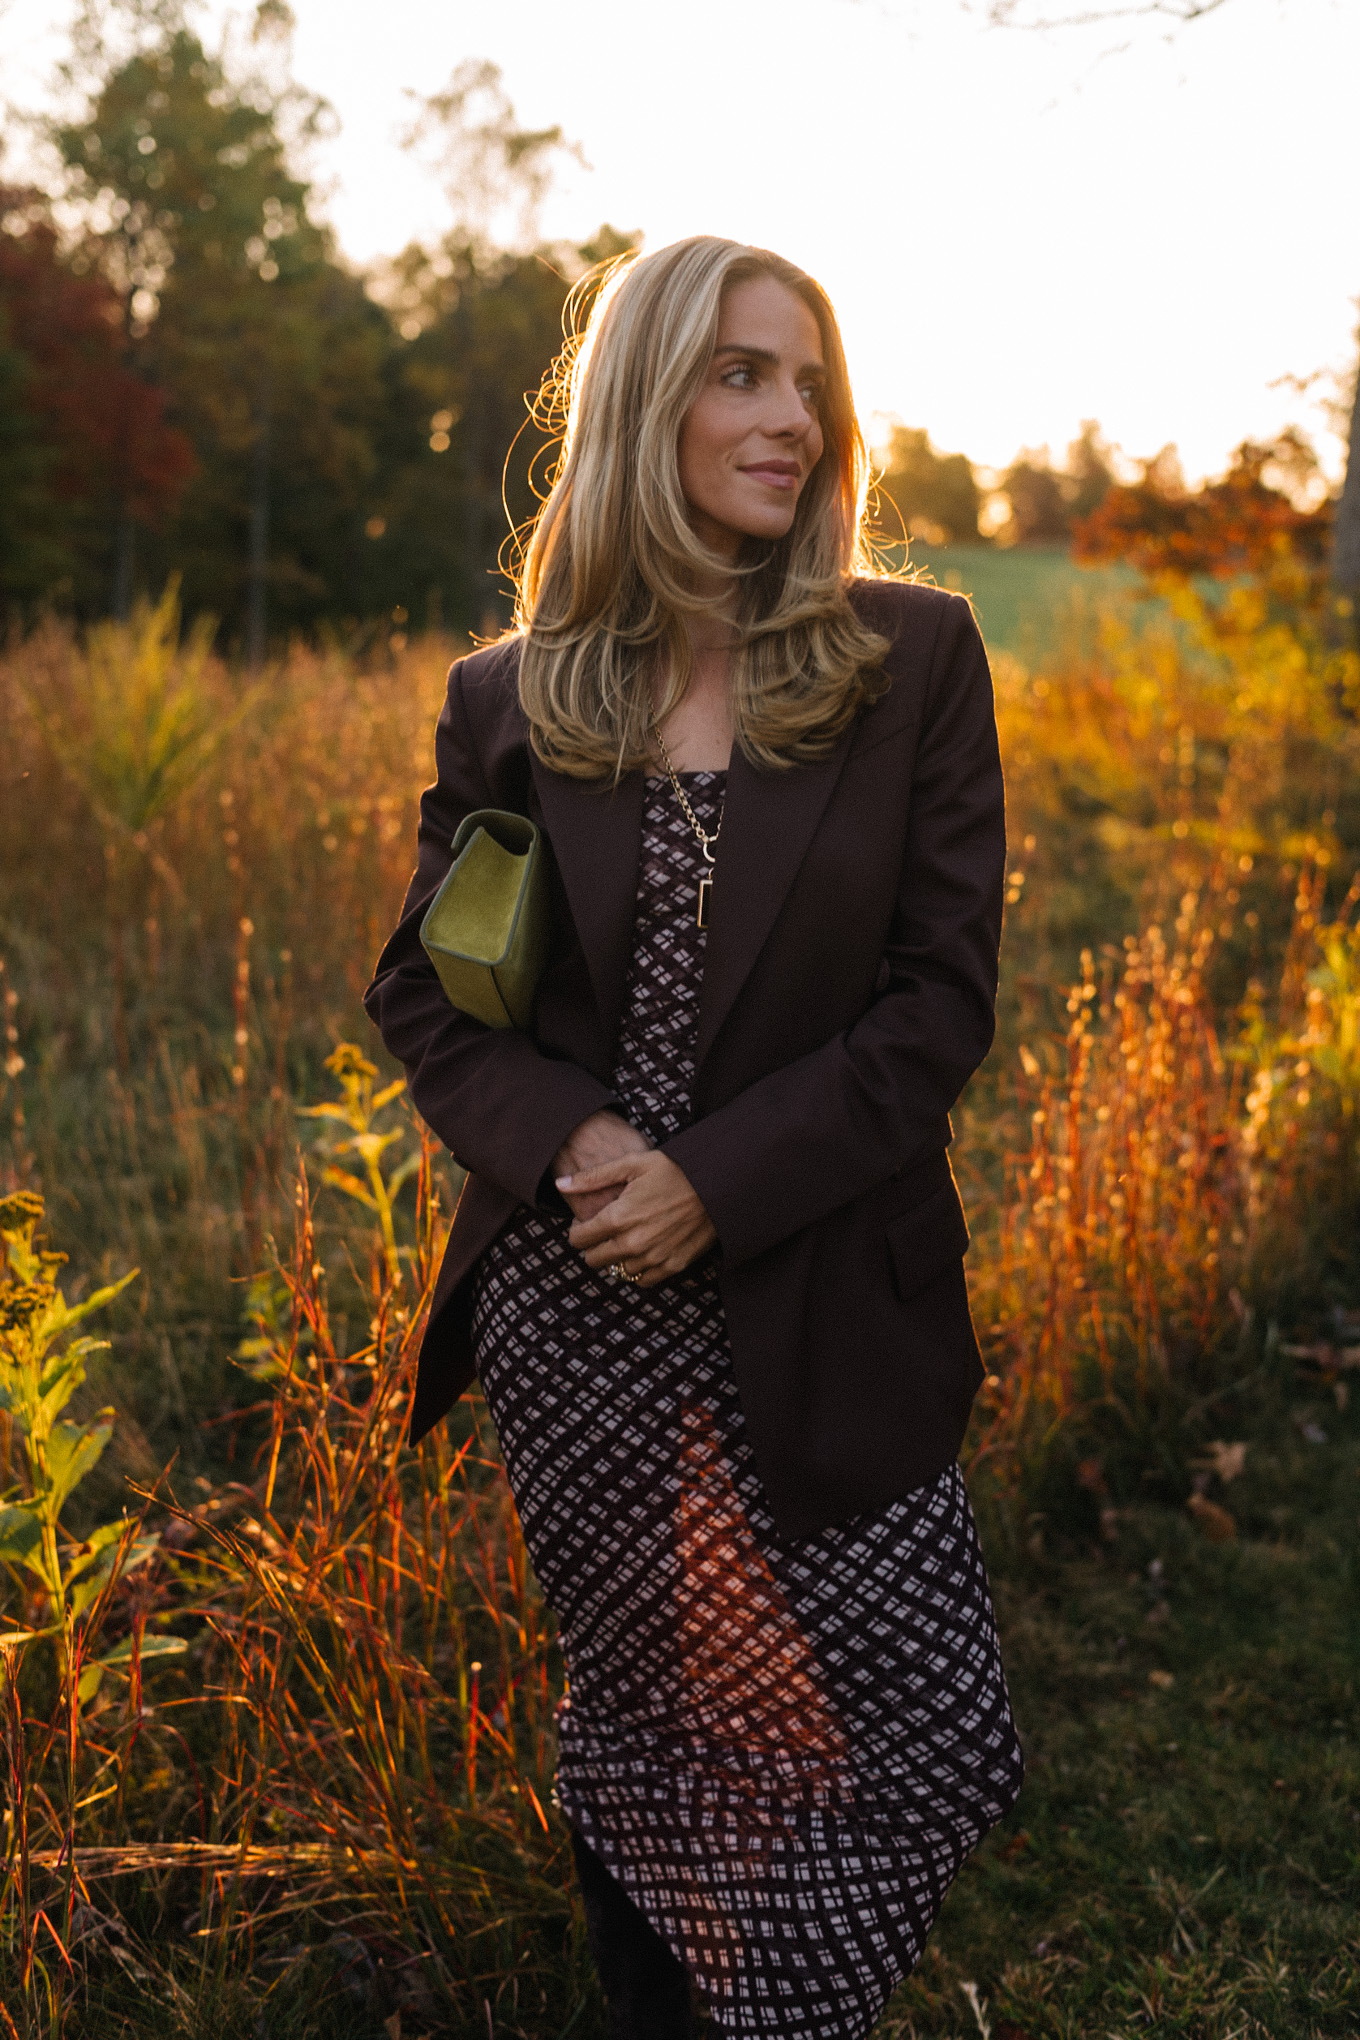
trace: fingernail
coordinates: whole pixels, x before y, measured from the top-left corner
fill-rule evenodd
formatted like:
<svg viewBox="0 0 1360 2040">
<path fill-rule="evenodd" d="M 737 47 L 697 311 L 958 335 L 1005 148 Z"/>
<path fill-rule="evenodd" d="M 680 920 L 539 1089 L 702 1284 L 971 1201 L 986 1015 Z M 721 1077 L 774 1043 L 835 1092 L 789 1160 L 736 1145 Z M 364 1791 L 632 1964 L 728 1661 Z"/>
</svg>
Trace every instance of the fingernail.
<svg viewBox="0 0 1360 2040">
<path fill-rule="evenodd" d="M 568 1174 L 555 1179 L 555 1186 L 561 1190 L 565 1190 L 569 1189 L 574 1179 L 572 1175 Z"/>
</svg>

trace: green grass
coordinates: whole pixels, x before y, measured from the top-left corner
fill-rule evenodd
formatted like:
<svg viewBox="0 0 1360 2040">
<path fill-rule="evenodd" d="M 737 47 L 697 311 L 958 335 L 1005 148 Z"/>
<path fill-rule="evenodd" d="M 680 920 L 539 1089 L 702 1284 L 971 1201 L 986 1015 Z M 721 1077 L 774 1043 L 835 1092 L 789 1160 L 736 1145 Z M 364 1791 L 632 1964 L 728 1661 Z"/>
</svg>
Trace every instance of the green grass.
<svg viewBox="0 0 1360 2040">
<path fill-rule="evenodd" d="M 962 545 L 933 548 L 913 543 L 910 562 L 938 584 L 971 597 L 988 647 L 1036 664 L 1062 644 L 1082 618 L 1093 616 L 1097 605 L 1137 590 L 1139 577 L 1125 569 L 1077 566 L 1065 550 L 1042 548 L 998 548 Z"/>
<path fill-rule="evenodd" d="M 1261 1388 L 1249 1424 L 1222 1409 L 1225 1434 L 1251 1440 L 1243 1478 L 1210 1492 L 1240 1523 L 1236 1542 L 1210 1544 L 1185 1509 L 1161 1500 L 1120 1512 L 1115 1542 L 1038 1557 L 1029 1525 L 1019 1526 L 1013 1550 L 999 1520 L 986 1536 L 1006 1660 L 1030 1769 L 1017 1809 L 967 1865 L 948 1901 L 919 1973 L 896 1997 L 878 2040 L 979 2033 L 961 1985 L 976 1985 L 995 2040 L 1133 2039 L 1302 2040 L 1360 2032 L 1360 1751 L 1355 1700 L 1360 1671 L 1360 1571 L 1356 1535 L 1360 1495 L 1360 1424 L 1328 1400 L 1309 1404 L 1284 1378 Z M 1325 1445 L 1304 1438 L 1305 1422 L 1328 1434 Z"/>
</svg>

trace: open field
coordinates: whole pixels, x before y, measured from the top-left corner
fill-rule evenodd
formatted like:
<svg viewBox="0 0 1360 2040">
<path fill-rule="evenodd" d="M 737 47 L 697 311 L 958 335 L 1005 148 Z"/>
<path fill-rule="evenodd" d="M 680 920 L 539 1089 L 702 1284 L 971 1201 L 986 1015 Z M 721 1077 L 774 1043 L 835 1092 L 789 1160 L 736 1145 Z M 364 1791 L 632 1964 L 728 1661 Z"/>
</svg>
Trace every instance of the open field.
<svg viewBox="0 0 1360 2040">
<path fill-rule="evenodd" d="M 0 1140 L 9 1271 L 0 1287 L 3 1735 L 10 1784 L 0 1914 L 0 2030 L 21 2035 L 599 2036 L 603 2030 L 551 1797 L 552 1711 L 562 1672 L 478 1406 L 414 1454 L 400 1442 L 421 1311 L 453 1186 L 382 1069 L 357 1000 L 408 873 L 414 811 L 451 644 L 395 639 L 379 653 L 297 649 L 254 690 L 179 631 L 170 607 L 80 644 L 51 627 L 0 660 L 5 796 L 0 806 Z M 926 1963 L 885 2017 L 882 2034 L 1023 2037 L 1345 2035 L 1359 2025 L 1355 1703 L 1360 1429 L 1349 1393 L 1360 1348 L 1360 949 L 1352 875 L 1360 864 L 1359 676 L 1279 589 L 1237 587 L 1215 613 L 1189 590 L 1167 591 L 1167 624 L 1109 591 L 1037 660 L 996 659 L 1013 839 L 1000 1042 L 959 1112 L 956 1160 L 975 1232 L 969 1283 L 992 1370 L 968 1449 L 1031 1768 L 1019 1809 L 959 1880 Z M 58 1382 L 62 1308 L 140 1269 L 81 1329 L 112 1342 Z"/>
<path fill-rule="evenodd" d="M 935 548 L 914 541 L 910 549 L 911 565 L 938 585 L 970 596 L 990 652 L 1006 653 L 1035 664 L 1059 650 L 1074 626 L 1110 602 L 1137 590 L 1137 577 L 1118 567 L 1093 567 L 1074 564 L 1067 550 L 1022 546 L 1007 548 L 960 544 Z"/>
</svg>

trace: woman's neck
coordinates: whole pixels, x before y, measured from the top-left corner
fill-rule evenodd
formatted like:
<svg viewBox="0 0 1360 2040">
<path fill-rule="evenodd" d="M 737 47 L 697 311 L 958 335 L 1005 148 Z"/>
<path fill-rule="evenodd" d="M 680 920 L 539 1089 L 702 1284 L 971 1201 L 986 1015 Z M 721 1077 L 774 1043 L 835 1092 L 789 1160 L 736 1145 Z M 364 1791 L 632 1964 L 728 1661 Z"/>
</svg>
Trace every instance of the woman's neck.
<svg viewBox="0 0 1360 2040">
<path fill-rule="evenodd" d="M 661 731 L 676 771 L 722 771 L 728 767 L 733 741 L 730 678 L 734 627 L 721 615 L 685 619 L 692 650 L 691 676 L 682 700 L 667 714 Z"/>
</svg>

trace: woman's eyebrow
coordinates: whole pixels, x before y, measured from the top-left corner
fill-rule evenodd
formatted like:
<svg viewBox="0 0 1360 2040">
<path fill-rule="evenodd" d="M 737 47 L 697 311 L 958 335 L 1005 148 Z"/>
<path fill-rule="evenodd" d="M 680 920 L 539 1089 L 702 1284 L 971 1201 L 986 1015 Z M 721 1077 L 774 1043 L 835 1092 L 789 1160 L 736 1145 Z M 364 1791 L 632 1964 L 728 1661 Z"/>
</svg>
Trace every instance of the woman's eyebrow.
<svg viewBox="0 0 1360 2040">
<path fill-rule="evenodd" d="M 780 358 L 777 352 L 769 349 L 737 343 L 724 343 L 714 348 L 714 356 L 737 355 L 750 360 L 777 365 Z M 822 362 L 810 362 L 802 366 L 798 372 L 799 379 L 809 376 L 825 377 L 826 371 Z"/>
</svg>

